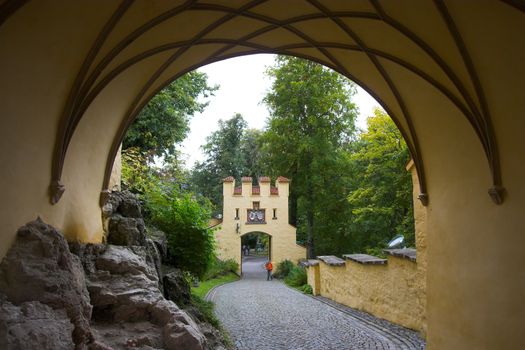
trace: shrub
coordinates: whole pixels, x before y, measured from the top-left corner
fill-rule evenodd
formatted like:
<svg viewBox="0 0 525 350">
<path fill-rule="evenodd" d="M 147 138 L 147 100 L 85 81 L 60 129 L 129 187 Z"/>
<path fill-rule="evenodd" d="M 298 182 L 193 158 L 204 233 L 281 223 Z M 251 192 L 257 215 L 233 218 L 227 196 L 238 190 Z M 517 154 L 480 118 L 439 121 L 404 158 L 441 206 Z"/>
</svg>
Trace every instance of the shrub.
<svg viewBox="0 0 525 350">
<path fill-rule="evenodd" d="M 199 203 L 191 194 L 179 193 L 175 187 L 165 191 L 158 189 L 147 192 L 147 204 L 151 214 L 151 223 L 166 233 L 168 245 L 168 259 L 169 263 L 183 270 L 188 271 L 201 279 L 214 261 L 214 236 L 213 231 L 207 228 L 211 211 L 209 205 Z"/>
<path fill-rule="evenodd" d="M 375 256 L 381 258 L 385 258 L 386 256 L 386 255 L 383 250 L 385 248 L 379 247 L 375 247 L 373 248 L 368 248 L 366 249 L 366 253 L 369 255 Z"/>
<path fill-rule="evenodd" d="M 303 267 L 293 266 L 293 267 L 287 277 L 285 277 L 285 283 L 293 287 L 301 287 L 307 283 L 307 276 L 306 271 Z"/>
<path fill-rule="evenodd" d="M 215 258 L 213 262 L 202 278 L 203 281 L 208 280 L 216 278 L 227 274 L 231 272 L 236 274 L 239 268 L 239 264 L 235 260 L 231 259 L 226 260 L 222 260 Z"/>
<path fill-rule="evenodd" d="M 307 284 L 302 285 L 304 286 L 297 288 L 301 291 L 306 294 L 313 294 L 313 292 L 312 287 L 308 284 Z"/>
<path fill-rule="evenodd" d="M 284 260 L 278 264 L 274 276 L 278 278 L 284 278 L 285 283 L 290 286 L 295 288 L 306 294 L 312 294 L 313 292 L 311 286 L 307 284 L 307 276 L 305 268 L 300 266 L 296 266 L 289 260 Z"/>
<path fill-rule="evenodd" d="M 293 263 L 289 260 L 287 259 L 278 263 L 274 274 L 272 275 L 275 277 L 280 279 L 284 279 L 287 278 L 290 273 L 291 270 L 295 267 Z"/>
</svg>

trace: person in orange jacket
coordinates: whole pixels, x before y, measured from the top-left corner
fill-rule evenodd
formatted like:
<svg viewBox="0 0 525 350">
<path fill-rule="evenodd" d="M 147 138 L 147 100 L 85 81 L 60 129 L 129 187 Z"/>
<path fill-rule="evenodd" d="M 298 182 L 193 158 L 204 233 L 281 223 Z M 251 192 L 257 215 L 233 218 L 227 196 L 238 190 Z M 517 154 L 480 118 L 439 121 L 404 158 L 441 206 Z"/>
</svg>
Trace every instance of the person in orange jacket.
<svg viewBox="0 0 525 350">
<path fill-rule="evenodd" d="M 273 265 L 271 261 L 269 260 L 268 260 L 265 265 L 265 267 L 267 271 L 267 281 L 269 281 L 273 279 L 272 273 L 273 269 Z"/>
</svg>

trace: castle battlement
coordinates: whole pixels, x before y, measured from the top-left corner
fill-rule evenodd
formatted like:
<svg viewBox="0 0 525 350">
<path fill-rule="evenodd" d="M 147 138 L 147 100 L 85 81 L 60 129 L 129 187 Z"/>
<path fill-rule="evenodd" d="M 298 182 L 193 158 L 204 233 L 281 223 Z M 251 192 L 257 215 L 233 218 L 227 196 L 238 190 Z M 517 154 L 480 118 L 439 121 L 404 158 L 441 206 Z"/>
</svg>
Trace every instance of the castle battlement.
<svg viewBox="0 0 525 350">
<path fill-rule="evenodd" d="M 289 194 L 289 186 L 290 180 L 284 177 L 280 176 L 275 180 L 275 186 L 272 186 L 270 177 L 265 176 L 258 178 L 258 185 L 253 185 L 253 177 L 242 177 L 240 186 L 236 186 L 235 179 L 231 176 L 224 178 L 223 181 L 223 194 L 224 198 L 232 196 L 234 197 L 259 196 L 263 197 L 276 196 L 288 198 Z"/>
</svg>

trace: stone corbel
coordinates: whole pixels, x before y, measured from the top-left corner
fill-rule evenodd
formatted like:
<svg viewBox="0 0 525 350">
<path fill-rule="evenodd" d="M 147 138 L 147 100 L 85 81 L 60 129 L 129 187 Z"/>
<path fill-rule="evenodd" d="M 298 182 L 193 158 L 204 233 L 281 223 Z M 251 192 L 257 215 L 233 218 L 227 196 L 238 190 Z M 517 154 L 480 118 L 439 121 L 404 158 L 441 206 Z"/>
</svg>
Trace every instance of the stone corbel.
<svg viewBox="0 0 525 350">
<path fill-rule="evenodd" d="M 50 185 L 49 189 L 50 199 L 51 204 L 54 205 L 60 200 L 65 190 L 65 186 L 63 184 L 60 180 L 53 180 Z"/>
<path fill-rule="evenodd" d="M 418 198 L 422 204 L 423 206 L 427 206 L 429 201 L 429 198 L 428 193 L 420 193 L 418 196 Z"/>
<path fill-rule="evenodd" d="M 496 185 L 495 185 L 490 188 L 489 187 L 488 193 L 495 204 L 499 205 L 503 203 L 503 199 L 505 192 L 505 191 L 504 187 Z"/>
<path fill-rule="evenodd" d="M 108 200 L 110 195 L 110 191 L 107 189 L 105 189 L 101 191 L 99 199 L 99 204 L 101 208 L 103 208 L 105 204 L 106 204 Z"/>
</svg>

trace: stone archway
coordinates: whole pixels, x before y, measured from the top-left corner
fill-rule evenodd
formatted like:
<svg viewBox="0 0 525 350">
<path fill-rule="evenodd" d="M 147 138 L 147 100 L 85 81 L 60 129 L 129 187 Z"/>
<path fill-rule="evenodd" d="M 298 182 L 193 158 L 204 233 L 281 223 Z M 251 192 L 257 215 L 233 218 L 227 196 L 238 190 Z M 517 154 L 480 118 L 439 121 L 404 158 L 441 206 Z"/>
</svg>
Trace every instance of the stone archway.
<svg viewBox="0 0 525 350">
<path fill-rule="evenodd" d="M 241 250 L 241 263 L 240 267 L 241 275 L 244 275 L 244 264 L 248 261 L 264 261 L 264 262 L 272 260 L 272 235 L 262 231 L 252 231 L 244 234 L 240 236 Z"/>
<path fill-rule="evenodd" d="M 272 244 L 271 243 L 271 235 L 265 232 L 261 231 L 254 231 L 246 233 L 241 236 L 241 248 L 242 256 L 251 256 L 249 255 L 263 256 L 270 260 L 272 256 L 271 253 Z"/>
<path fill-rule="evenodd" d="M 522 159 L 525 106 L 522 97 L 525 81 L 525 47 L 522 36 L 525 31 L 525 7 L 521 1 L 503 0 L 472 1 L 428 0 L 414 2 L 293 0 L 293 4 L 277 0 L 216 1 L 42 1 L 4 0 L 0 2 L 0 109 L 1 189 L 4 203 L 0 215 L 4 227 L 0 237 L 0 256 L 4 256 L 19 226 L 39 215 L 63 231 L 70 240 L 98 242 L 104 237 L 100 217 L 100 192 L 105 189 L 114 151 L 131 120 L 154 93 L 178 75 L 210 62 L 241 55 L 266 52 L 288 54 L 315 60 L 335 69 L 357 82 L 383 105 L 406 136 L 422 181 L 421 200 L 428 203 L 428 345 L 431 349 L 515 347 L 522 343 L 524 306 L 521 301 L 524 285 L 520 261 L 525 240 L 523 219 L 525 166 Z"/>
</svg>

